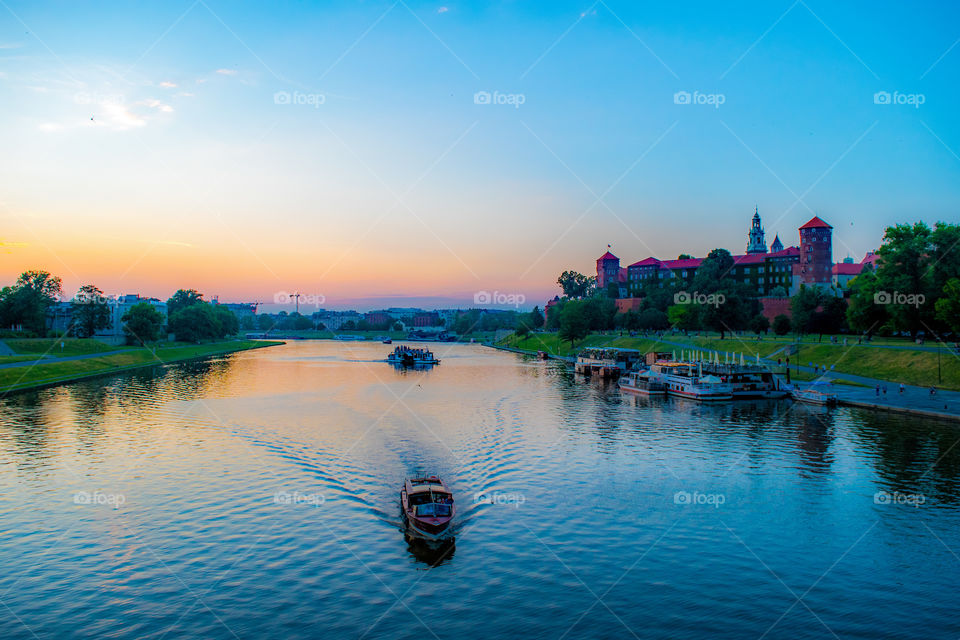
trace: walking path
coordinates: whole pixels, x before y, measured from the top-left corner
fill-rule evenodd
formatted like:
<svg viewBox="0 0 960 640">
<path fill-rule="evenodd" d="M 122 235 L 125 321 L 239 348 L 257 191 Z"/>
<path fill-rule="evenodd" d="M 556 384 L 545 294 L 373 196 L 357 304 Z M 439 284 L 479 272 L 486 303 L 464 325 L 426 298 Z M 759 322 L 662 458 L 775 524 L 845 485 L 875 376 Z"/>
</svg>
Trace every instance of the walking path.
<svg viewBox="0 0 960 640">
<path fill-rule="evenodd" d="M 107 356 L 123 353 L 130 351 L 132 349 L 121 349 L 96 353 L 57 357 L 40 356 L 33 360 L 25 360 L 14 362 L 0 364 L 0 369 L 14 368 L 25 366 L 32 366 L 38 364 L 47 364 L 92 358 Z M 10 353 L 1 355 L 34 355 L 32 354 L 17 354 L 12 352 Z"/>
<path fill-rule="evenodd" d="M 0 356 L 10 356 L 17 355 L 12 349 L 1 340 L 0 341 Z"/>
</svg>

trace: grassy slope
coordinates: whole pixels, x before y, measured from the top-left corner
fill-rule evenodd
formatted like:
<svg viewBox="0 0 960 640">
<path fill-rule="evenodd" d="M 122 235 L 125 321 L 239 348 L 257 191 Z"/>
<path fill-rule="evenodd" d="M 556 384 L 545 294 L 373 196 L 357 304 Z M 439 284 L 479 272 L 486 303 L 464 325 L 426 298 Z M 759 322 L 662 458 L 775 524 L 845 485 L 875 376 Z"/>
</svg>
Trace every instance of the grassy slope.
<svg viewBox="0 0 960 640">
<path fill-rule="evenodd" d="M 4 343 L 14 351 L 19 354 L 41 355 L 46 354 L 52 357 L 82 355 L 118 350 L 124 348 L 106 344 L 97 340 L 72 338 L 56 339 L 38 338 L 40 339 L 5 339 Z M 64 342 L 64 346 L 61 351 L 60 342 Z"/>
<path fill-rule="evenodd" d="M 195 345 L 183 345 L 165 346 L 157 348 L 155 353 L 148 348 L 135 348 L 123 353 L 64 362 L 30 365 L 0 370 L 0 390 L 18 389 L 38 384 L 68 380 L 85 376 L 153 364 L 160 364 L 210 355 L 239 351 L 281 343 L 271 342 L 239 340 Z"/>
<path fill-rule="evenodd" d="M 960 358 L 944 349 L 940 356 L 942 383 L 937 380 L 937 352 L 900 349 L 884 349 L 853 345 L 847 347 L 826 343 L 802 345 L 799 356 L 801 364 L 834 365 L 834 371 L 921 386 L 936 385 L 941 388 L 960 390 Z M 653 350 L 673 351 L 681 348 L 666 344 L 657 345 L 654 339 L 593 334 L 572 349 L 568 342 L 561 343 L 558 350 L 558 337 L 554 334 L 532 334 L 522 341 L 511 335 L 501 345 L 532 351 L 543 350 L 555 355 L 574 356 L 579 349 L 588 346 L 611 346 L 637 349 L 643 351 Z M 764 357 L 784 346 L 787 342 L 768 340 L 758 342 L 747 339 L 729 338 L 721 341 L 717 338 L 688 338 L 673 336 L 666 339 L 694 347 L 712 350 L 742 352 L 748 357 L 758 352 Z M 911 344 L 900 340 L 897 344 L 906 345 Z"/>
</svg>

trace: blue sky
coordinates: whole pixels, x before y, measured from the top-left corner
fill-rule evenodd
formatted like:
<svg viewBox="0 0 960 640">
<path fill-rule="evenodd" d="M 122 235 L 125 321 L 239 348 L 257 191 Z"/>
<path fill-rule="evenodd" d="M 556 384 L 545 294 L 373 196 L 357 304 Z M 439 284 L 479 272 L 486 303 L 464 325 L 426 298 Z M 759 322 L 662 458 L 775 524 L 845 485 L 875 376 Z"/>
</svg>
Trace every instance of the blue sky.
<svg viewBox="0 0 960 640">
<path fill-rule="evenodd" d="M 45 267 L 63 276 L 68 289 L 91 280 L 110 292 L 138 291 L 163 296 L 184 285 L 229 299 L 268 299 L 277 291 L 316 291 L 337 307 L 381 296 L 441 297 L 468 300 L 479 290 L 521 293 L 534 302 L 553 292 L 556 275 L 566 267 L 588 271 L 609 242 L 626 264 L 650 255 L 705 254 L 717 245 L 742 252 L 753 207 L 758 205 L 768 233 L 794 244 L 799 226 L 816 213 L 835 226 L 835 259 L 861 255 L 880 244 L 883 226 L 905 220 L 960 220 L 960 133 L 957 120 L 960 23 L 955 6 L 944 3 L 755 2 L 732 5 L 604 2 L 391 3 L 231 3 L 205 2 L 140 3 L 123 9 L 104 3 L 7 2 L 0 10 L 0 131 L 9 148 L 1 161 L 0 274 L 6 282 L 27 267 Z M 503 104 L 476 104 L 477 92 L 486 92 Z M 889 92 L 892 104 L 876 104 L 876 93 Z"/>
</svg>

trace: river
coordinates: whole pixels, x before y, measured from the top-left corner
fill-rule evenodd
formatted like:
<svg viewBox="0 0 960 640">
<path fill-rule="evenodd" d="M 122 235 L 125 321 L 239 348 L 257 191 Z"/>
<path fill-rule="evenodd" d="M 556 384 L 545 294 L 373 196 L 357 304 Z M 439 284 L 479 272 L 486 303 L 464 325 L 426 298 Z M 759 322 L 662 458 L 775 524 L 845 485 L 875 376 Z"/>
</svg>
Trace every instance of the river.
<svg viewBox="0 0 960 640">
<path fill-rule="evenodd" d="M 282 346 L 11 396 L 0 400 L 0 630 L 1 638 L 524 638 L 956 638 L 960 632 L 956 597 L 960 565 L 960 424 L 848 409 L 810 408 L 785 401 L 702 405 L 674 398 L 648 400 L 621 396 L 615 385 L 578 378 L 563 365 L 469 344 L 433 345 L 442 364 L 428 371 L 399 371 L 382 361 L 391 346 L 359 342 L 295 341 Z M 458 507 L 452 540 L 432 546 L 404 536 L 397 496 L 405 475 L 437 473 L 452 487 Z"/>
</svg>

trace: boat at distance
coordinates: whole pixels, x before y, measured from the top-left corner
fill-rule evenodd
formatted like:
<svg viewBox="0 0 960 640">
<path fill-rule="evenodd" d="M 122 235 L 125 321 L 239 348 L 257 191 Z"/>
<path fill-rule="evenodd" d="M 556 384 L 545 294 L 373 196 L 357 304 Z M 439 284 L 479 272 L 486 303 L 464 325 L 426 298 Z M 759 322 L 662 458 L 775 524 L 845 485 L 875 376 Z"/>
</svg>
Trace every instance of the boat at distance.
<svg viewBox="0 0 960 640">
<path fill-rule="evenodd" d="M 452 493 L 437 475 L 408 478 L 401 489 L 400 499 L 404 520 L 409 531 L 416 535 L 427 539 L 434 540 L 444 537 L 447 533 L 455 513 L 455 507 Z"/>
<path fill-rule="evenodd" d="M 439 364 L 440 360 L 436 358 L 431 350 L 424 348 L 414 348 L 403 345 L 398 345 L 394 349 L 387 357 L 387 362 L 397 365 L 407 366 L 430 365 Z"/>
</svg>

